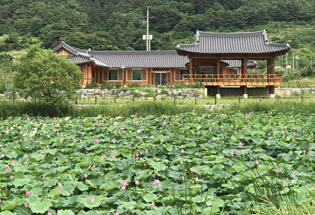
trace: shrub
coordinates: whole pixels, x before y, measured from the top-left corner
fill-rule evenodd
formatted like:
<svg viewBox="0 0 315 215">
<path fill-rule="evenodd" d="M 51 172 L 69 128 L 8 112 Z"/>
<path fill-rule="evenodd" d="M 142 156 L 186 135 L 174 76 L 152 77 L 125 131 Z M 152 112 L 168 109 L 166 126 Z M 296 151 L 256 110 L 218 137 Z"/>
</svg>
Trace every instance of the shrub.
<svg viewBox="0 0 315 215">
<path fill-rule="evenodd" d="M 174 86 L 175 89 L 187 88 L 187 84 L 186 86 L 184 83 L 180 83 Z"/>
<path fill-rule="evenodd" d="M 117 89 L 121 88 L 121 83 L 120 82 L 116 82 L 115 88 Z"/>
<path fill-rule="evenodd" d="M 128 87 L 132 88 L 136 87 L 140 87 L 140 83 L 130 83 L 129 82 Z"/>
<path fill-rule="evenodd" d="M 201 82 L 194 82 L 192 83 L 191 83 L 187 86 L 190 88 L 203 88 L 206 86 Z"/>
<path fill-rule="evenodd" d="M 101 85 L 101 89 L 105 89 L 109 90 L 113 89 L 113 84 L 109 82 L 106 82 Z"/>
</svg>

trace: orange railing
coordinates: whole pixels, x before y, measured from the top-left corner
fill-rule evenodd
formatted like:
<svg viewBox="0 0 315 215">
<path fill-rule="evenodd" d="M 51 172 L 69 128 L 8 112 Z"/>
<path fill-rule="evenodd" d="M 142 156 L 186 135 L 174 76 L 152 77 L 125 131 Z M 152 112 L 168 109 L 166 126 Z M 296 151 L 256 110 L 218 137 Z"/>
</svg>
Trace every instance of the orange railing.
<svg viewBox="0 0 315 215">
<path fill-rule="evenodd" d="M 186 85 L 187 84 L 194 82 L 202 82 L 204 85 L 213 86 L 223 85 L 228 86 L 249 86 L 270 85 L 281 85 L 283 77 L 283 75 L 269 74 L 248 74 L 244 75 L 226 74 L 218 74 L 220 75 L 214 74 L 186 74 L 184 75 L 183 76 L 183 81 Z"/>
</svg>

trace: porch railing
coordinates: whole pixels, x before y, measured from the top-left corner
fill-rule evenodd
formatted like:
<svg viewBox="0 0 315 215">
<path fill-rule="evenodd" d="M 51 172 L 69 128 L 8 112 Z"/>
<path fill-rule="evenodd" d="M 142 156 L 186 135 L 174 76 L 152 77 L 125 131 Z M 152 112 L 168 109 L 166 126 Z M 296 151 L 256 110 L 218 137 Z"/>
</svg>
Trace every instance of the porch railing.
<svg viewBox="0 0 315 215">
<path fill-rule="evenodd" d="M 210 86 L 217 86 L 221 85 L 228 86 L 248 86 L 271 85 L 282 85 L 283 75 L 273 74 L 246 74 L 241 75 L 229 74 L 186 74 L 184 75 L 183 76 L 183 81 L 186 85 L 187 84 L 194 82 L 201 82 L 205 85 Z"/>
</svg>

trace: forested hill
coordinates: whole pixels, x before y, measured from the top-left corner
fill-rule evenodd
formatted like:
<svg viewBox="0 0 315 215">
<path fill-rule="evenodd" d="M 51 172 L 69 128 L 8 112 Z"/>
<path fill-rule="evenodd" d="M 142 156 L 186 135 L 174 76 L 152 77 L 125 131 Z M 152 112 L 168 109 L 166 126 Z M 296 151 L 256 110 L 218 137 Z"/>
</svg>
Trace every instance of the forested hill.
<svg viewBox="0 0 315 215">
<path fill-rule="evenodd" d="M 257 30 L 272 22 L 296 24 L 301 25 L 314 23 L 315 17 L 315 0 L 305 0 L 228 0 L 66 0 L 1 0 L 0 11 L 0 35 L 9 35 L 6 42 L 14 44 L 20 42 L 20 47 L 25 43 L 34 43 L 34 38 L 38 38 L 45 48 L 51 48 L 57 44 L 60 36 L 64 36 L 67 42 L 75 46 L 85 48 L 90 47 L 94 49 L 120 50 L 145 49 L 145 43 L 142 39 L 142 35 L 146 32 L 145 18 L 146 12 L 146 6 L 150 6 L 151 14 L 151 33 L 155 36 L 152 45 L 152 49 L 173 49 L 178 42 L 191 42 L 196 30 L 228 32 L 232 31 Z M 1 43 L 1 51 L 7 51 L 11 46 Z M 13 45 L 11 48 L 20 48 Z"/>
</svg>

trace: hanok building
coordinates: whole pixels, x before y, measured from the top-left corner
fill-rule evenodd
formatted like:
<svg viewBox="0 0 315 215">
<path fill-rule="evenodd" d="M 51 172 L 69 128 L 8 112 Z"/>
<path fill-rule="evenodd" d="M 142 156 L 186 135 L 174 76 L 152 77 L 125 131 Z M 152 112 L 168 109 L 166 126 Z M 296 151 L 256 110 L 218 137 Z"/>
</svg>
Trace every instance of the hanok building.
<svg viewBox="0 0 315 215">
<path fill-rule="evenodd" d="M 242 86 L 245 98 L 247 95 L 247 86 L 269 86 L 269 95 L 274 96 L 275 92 L 274 85 L 281 85 L 283 76 L 275 74 L 275 65 L 274 67 L 275 58 L 288 52 L 290 48 L 289 44 L 280 44 L 270 43 L 267 36 L 266 31 L 251 32 L 245 33 L 213 33 L 197 31 L 195 38 L 195 42 L 192 44 L 180 44 L 176 46 L 177 53 L 182 56 L 187 56 L 189 59 L 189 69 L 190 73 L 183 78 L 184 82 L 190 82 L 201 81 L 207 86 L 212 86 L 216 88 L 216 93 L 219 98 L 220 94 L 220 86 Z M 267 60 L 267 74 L 247 74 L 248 64 L 249 59 L 252 60 Z M 236 75 L 229 73 L 224 73 L 221 67 L 222 59 L 227 60 L 241 60 L 241 73 Z"/>
<path fill-rule="evenodd" d="M 110 82 L 114 84 L 119 81 L 122 85 L 127 85 L 131 83 L 138 83 L 141 85 L 161 85 L 166 84 L 175 85 L 181 83 L 188 84 L 194 82 L 201 82 L 209 88 L 215 88 L 217 96 L 220 97 L 220 86 L 225 86 L 242 87 L 244 96 L 247 96 L 247 86 L 269 86 L 270 94 L 274 94 L 274 86 L 282 83 L 282 75 L 274 75 L 274 60 L 276 56 L 286 53 L 291 47 L 286 44 L 273 44 L 269 42 L 265 31 L 246 33 L 210 33 L 197 31 L 194 44 L 182 45 L 177 45 L 176 50 L 160 51 L 99 51 L 79 49 L 62 42 L 52 50 L 59 55 L 64 55 L 78 65 L 83 74 L 81 84 L 85 85 L 93 80 L 98 83 Z M 253 75 L 247 74 L 247 69 L 256 67 L 256 60 L 263 60 L 267 60 L 268 64 L 267 74 Z"/>
</svg>

